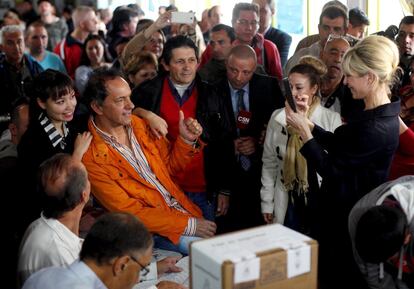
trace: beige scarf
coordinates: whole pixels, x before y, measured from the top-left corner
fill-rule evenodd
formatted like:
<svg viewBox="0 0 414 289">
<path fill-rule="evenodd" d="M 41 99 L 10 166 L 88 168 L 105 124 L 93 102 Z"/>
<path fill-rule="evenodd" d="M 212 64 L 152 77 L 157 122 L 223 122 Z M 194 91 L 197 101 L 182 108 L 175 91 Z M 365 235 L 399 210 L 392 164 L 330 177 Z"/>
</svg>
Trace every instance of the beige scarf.
<svg viewBox="0 0 414 289">
<path fill-rule="evenodd" d="M 290 137 L 289 137 L 286 149 L 286 154 L 284 160 L 283 174 L 284 184 L 285 188 L 287 192 L 294 190 L 297 190 L 298 195 L 307 193 L 309 187 L 308 180 L 307 164 L 306 160 L 299 151 L 303 144 L 299 134 L 296 130 L 289 126 L 287 126 L 287 129 Z M 316 108 L 320 103 L 320 99 L 318 96 L 314 96 L 314 98 L 311 104 L 307 114 L 308 119 L 312 115 Z"/>
</svg>

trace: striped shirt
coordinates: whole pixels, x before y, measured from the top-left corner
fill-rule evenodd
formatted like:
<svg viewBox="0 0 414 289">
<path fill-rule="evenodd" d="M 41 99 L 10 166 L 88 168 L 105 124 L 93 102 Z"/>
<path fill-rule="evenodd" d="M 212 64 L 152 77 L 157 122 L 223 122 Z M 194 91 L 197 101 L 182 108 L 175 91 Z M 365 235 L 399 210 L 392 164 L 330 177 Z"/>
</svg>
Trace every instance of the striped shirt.
<svg viewBox="0 0 414 289">
<path fill-rule="evenodd" d="M 152 170 L 132 130 L 132 126 L 125 126 L 129 140 L 131 144 L 132 150 L 129 147 L 122 144 L 117 141 L 116 137 L 110 135 L 99 129 L 96 125 L 94 121 L 92 122 L 96 130 L 106 143 L 114 148 L 134 169 L 137 173 L 141 177 L 155 188 L 162 196 L 168 206 L 188 215 L 188 213 L 181 205 L 166 189 L 160 182 Z M 196 231 L 196 218 L 189 218 L 187 226 L 182 235 L 194 236 Z"/>
<path fill-rule="evenodd" d="M 65 139 L 68 135 L 69 131 L 67 127 L 66 122 L 63 122 L 63 130 L 64 136 L 61 135 L 50 120 L 46 114 L 42 112 L 39 116 L 39 120 L 41 125 L 45 131 L 49 138 L 54 148 L 55 147 L 60 144 L 61 149 L 64 150 L 67 144 Z"/>
</svg>

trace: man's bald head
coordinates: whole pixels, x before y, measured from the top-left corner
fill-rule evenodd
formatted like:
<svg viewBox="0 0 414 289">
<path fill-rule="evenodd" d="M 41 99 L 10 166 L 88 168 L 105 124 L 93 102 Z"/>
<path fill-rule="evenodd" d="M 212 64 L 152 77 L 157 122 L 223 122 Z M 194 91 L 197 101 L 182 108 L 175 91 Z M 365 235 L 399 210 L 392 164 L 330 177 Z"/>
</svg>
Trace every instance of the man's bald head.
<svg viewBox="0 0 414 289">
<path fill-rule="evenodd" d="M 251 46 L 245 45 L 237 45 L 231 49 L 228 58 L 233 57 L 241 59 L 248 59 L 250 58 L 254 60 L 254 62 L 257 62 L 257 57 L 255 52 Z"/>
<path fill-rule="evenodd" d="M 42 163 L 39 169 L 39 175 L 38 190 L 42 193 L 44 214 L 48 218 L 59 218 L 65 213 L 74 209 L 77 205 L 86 200 L 84 198 L 85 191 L 89 198 L 90 185 L 88 180 L 87 171 L 82 163 L 73 159 L 71 155 L 60 153 L 53 156 Z"/>
<path fill-rule="evenodd" d="M 227 59 L 226 64 L 227 76 L 228 80 L 234 89 L 242 89 L 251 79 L 256 68 L 257 63 L 257 59 L 255 51 L 248 45 L 239 45 L 232 48 Z"/>
</svg>

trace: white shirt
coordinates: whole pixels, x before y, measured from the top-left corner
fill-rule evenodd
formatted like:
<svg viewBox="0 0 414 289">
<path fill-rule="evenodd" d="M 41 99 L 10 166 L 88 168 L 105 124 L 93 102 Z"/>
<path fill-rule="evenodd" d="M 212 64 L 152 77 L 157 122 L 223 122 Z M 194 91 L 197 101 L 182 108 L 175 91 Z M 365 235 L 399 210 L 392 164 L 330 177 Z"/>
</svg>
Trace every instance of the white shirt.
<svg viewBox="0 0 414 289">
<path fill-rule="evenodd" d="M 24 235 L 20 248 L 20 253 L 18 265 L 18 279 L 21 284 L 32 274 L 43 268 L 51 266 L 67 266 L 77 259 L 83 242 L 83 238 L 80 238 L 59 221 L 55 219 L 47 219 L 42 214 L 40 218 L 31 223 Z"/>
</svg>

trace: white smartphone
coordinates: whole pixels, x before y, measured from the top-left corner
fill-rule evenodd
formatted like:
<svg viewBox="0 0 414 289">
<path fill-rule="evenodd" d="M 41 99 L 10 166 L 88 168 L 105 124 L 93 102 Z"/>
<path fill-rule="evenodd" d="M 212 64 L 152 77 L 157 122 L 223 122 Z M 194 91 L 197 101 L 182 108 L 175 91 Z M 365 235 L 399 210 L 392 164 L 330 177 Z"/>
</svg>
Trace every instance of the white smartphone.
<svg viewBox="0 0 414 289">
<path fill-rule="evenodd" d="M 195 14 L 192 12 L 172 12 L 171 15 L 171 21 L 172 23 L 187 24 L 192 24 L 194 21 Z"/>
</svg>

